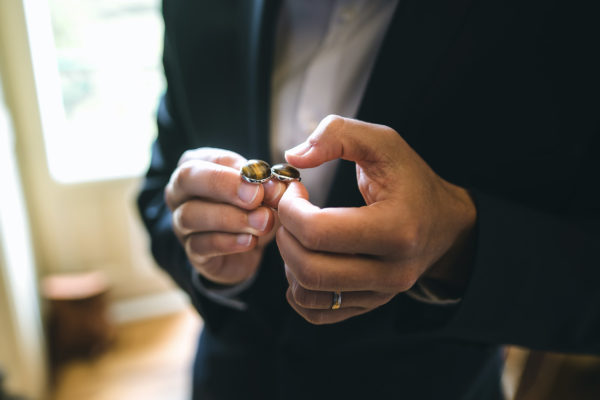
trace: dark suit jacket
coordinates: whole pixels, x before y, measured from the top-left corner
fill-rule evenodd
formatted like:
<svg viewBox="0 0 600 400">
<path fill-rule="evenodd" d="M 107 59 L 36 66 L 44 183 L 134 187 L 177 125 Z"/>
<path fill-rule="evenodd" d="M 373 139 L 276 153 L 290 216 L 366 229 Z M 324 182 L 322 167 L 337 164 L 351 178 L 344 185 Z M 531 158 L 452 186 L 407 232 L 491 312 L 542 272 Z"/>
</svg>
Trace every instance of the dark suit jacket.
<svg viewBox="0 0 600 400">
<path fill-rule="evenodd" d="M 206 322 L 195 366 L 195 398 L 262 399 L 325 398 L 490 399 L 499 396 L 500 345 L 509 343 L 556 351 L 600 353 L 600 190 L 600 129 L 597 1 L 401 0 L 381 49 L 357 118 L 395 128 L 440 176 L 472 191 L 478 208 L 477 251 L 468 288 L 459 306 L 436 306 L 419 303 L 402 294 L 368 314 L 331 326 L 312 326 L 293 312 L 284 299 L 286 283 L 276 245 L 268 248 L 255 284 L 240 296 L 249 306 L 245 313 L 214 304 L 190 285 L 191 268 L 170 226 L 170 214 L 163 201 L 163 190 L 183 150 L 204 146 L 227 148 L 250 158 L 268 159 L 269 78 L 277 4 L 273 1 L 204 1 L 164 0 L 165 29 L 164 63 L 168 87 L 158 111 L 158 134 L 151 165 L 138 202 L 151 237 L 154 258 L 189 295 Z M 352 165 L 343 164 L 330 194 L 330 205 L 361 205 Z"/>
</svg>

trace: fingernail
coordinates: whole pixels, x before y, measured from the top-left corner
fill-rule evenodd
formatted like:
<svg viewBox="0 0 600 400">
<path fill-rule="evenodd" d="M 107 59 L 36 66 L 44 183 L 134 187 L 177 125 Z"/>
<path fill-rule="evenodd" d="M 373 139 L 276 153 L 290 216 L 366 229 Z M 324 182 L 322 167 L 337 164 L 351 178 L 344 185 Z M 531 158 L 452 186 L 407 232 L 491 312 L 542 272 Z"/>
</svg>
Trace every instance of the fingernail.
<svg viewBox="0 0 600 400">
<path fill-rule="evenodd" d="M 248 183 L 242 182 L 238 188 L 238 196 L 243 202 L 248 203 L 252 203 L 255 199 L 258 194 L 259 189 L 259 185 L 256 185 Z"/>
<path fill-rule="evenodd" d="M 312 146 L 307 140 L 293 148 L 286 151 L 286 154 L 291 154 L 297 156 L 303 156 Z"/>
<path fill-rule="evenodd" d="M 249 246 L 252 239 L 252 235 L 250 234 L 241 234 L 237 236 L 237 243 L 242 246 Z"/>
<path fill-rule="evenodd" d="M 266 227 L 269 220 L 269 212 L 264 208 L 260 208 L 248 214 L 248 221 L 249 225 L 259 231 L 264 231 Z"/>
</svg>

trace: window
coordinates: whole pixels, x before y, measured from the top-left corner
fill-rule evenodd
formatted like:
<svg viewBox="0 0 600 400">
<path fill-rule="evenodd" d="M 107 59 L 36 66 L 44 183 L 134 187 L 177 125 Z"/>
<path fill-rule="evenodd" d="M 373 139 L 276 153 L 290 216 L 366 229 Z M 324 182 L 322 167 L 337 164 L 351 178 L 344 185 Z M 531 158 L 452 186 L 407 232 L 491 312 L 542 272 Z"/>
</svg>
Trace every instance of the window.
<svg viewBox="0 0 600 400">
<path fill-rule="evenodd" d="M 144 172 L 148 164 L 151 143 L 155 135 L 155 112 L 160 94 L 164 89 L 161 61 L 163 28 L 159 0 L 48 0 L 48 10 L 36 1 L 26 1 L 28 27 L 32 44 L 32 55 L 40 102 L 48 162 L 51 175 L 59 182 L 70 183 L 138 176 Z M 54 41 L 44 38 L 44 24 Z"/>
</svg>

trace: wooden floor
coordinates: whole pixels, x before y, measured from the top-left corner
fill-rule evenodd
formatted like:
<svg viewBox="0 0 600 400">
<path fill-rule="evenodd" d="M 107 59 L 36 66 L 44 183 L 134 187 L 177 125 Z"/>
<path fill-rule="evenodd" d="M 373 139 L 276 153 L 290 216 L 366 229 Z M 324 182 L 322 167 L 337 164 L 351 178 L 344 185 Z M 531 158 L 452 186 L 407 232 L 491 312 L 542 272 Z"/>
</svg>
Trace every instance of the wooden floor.
<svg viewBox="0 0 600 400">
<path fill-rule="evenodd" d="M 188 400 L 190 396 L 190 372 L 197 339 L 202 323 L 196 313 L 191 309 L 176 314 L 125 324 L 118 327 L 115 341 L 108 351 L 93 360 L 68 362 L 58 372 L 54 390 L 50 400 L 109 400 L 132 399 L 159 400 Z"/>
<path fill-rule="evenodd" d="M 198 335 L 203 324 L 194 310 L 189 309 L 179 313 L 118 326 L 116 340 L 107 351 L 95 359 L 83 361 L 74 361 L 64 365 L 57 375 L 55 388 L 48 400 L 110 400 L 133 399 L 156 400 L 190 400 L 191 365 Z M 509 352 L 503 381 L 508 400 L 561 400 L 566 398 L 579 400 L 600 399 L 600 358 L 588 356 L 571 356 L 546 353 L 539 354 L 512 347 Z"/>
</svg>

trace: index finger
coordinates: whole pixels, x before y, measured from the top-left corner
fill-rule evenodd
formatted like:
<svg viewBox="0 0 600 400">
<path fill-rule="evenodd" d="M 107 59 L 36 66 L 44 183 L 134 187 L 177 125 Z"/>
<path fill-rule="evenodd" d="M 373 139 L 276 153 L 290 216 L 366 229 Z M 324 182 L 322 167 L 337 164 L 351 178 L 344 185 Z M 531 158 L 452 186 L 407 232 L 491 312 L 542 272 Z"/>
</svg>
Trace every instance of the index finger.
<svg viewBox="0 0 600 400">
<path fill-rule="evenodd" d="M 165 201 L 172 211 L 185 201 L 194 198 L 201 198 L 234 205 L 249 210 L 257 207 L 263 202 L 264 190 L 262 186 L 245 182 L 240 178 L 239 171 L 231 167 L 218 164 L 209 161 L 194 159 L 190 159 L 178 167 L 171 177 L 165 192 Z"/>
<path fill-rule="evenodd" d="M 347 207 L 321 209 L 308 201 L 308 195 L 305 188 L 300 184 L 292 182 L 283 195 L 279 203 L 278 213 L 282 224 L 305 248 L 316 251 L 324 251 L 333 253 L 354 254 L 364 254 L 380 256 L 389 254 L 397 245 L 395 233 L 400 230 L 398 221 L 394 221 L 387 213 L 382 210 L 382 205 L 377 203 L 367 206 L 353 208 Z"/>
<path fill-rule="evenodd" d="M 179 166 L 190 160 L 203 160 L 230 167 L 236 169 L 240 169 L 241 167 L 247 160 L 239 154 L 229 150 L 207 147 L 203 147 L 185 151 L 178 162 L 178 166 Z"/>
<path fill-rule="evenodd" d="M 334 115 L 330 115 L 322 120 L 316 129 L 304 142 L 292 149 L 286 150 L 285 155 L 286 160 L 296 167 L 303 168 L 312 168 L 331 160 L 340 158 L 346 160 L 353 161 L 359 164 L 367 164 L 388 159 L 390 150 L 399 144 L 403 142 L 399 134 L 389 127 Z"/>
</svg>

